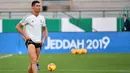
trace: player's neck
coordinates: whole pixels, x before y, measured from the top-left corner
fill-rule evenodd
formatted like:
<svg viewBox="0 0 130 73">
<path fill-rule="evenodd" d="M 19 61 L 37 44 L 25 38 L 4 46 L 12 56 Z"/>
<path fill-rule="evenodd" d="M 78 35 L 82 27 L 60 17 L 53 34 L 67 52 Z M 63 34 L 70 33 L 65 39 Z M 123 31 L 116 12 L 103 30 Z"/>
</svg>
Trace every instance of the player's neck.
<svg viewBox="0 0 130 73">
<path fill-rule="evenodd" d="M 34 12 L 34 11 L 31 13 L 37 17 L 39 14 L 39 12 Z"/>
<path fill-rule="evenodd" d="M 125 22 L 127 18 L 124 18 Z"/>
</svg>

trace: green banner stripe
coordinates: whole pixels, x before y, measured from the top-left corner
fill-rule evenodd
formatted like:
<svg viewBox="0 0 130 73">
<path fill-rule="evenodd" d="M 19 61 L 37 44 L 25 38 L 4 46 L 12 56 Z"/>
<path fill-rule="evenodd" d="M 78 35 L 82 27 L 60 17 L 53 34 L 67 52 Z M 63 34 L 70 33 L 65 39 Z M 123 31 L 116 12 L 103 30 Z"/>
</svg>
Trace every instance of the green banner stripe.
<svg viewBox="0 0 130 73">
<path fill-rule="evenodd" d="M 19 23 L 20 19 L 3 19 L 3 32 L 17 32 L 16 28 L 15 28 L 18 23 Z"/>
<path fill-rule="evenodd" d="M 92 30 L 92 18 L 82 18 L 78 19 L 72 19 L 68 20 L 71 21 L 69 22 L 75 25 L 76 26 L 77 26 L 87 32 L 91 32 Z"/>
<path fill-rule="evenodd" d="M 61 19 L 47 19 L 46 22 L 47 28 L 49 32 L 61 32 Z"/>
<path fill-rule="evenodd" d="M 123 23 L 123 19 L 121 18 L 117 18 L 117 31 L 122 31 L 123 26 L 124 27 Z"/>
</svg>

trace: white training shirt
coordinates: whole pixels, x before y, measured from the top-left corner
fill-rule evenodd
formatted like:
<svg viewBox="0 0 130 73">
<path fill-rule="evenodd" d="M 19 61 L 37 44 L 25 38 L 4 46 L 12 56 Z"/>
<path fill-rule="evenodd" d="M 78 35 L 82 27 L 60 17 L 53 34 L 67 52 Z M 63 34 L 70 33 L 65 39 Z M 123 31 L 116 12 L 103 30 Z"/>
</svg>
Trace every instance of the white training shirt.
<svg viewBox="0 0 130 73">
<path fill-rule="evenodd" d="M 45 21 L 45 20 L 44 16 L 43 16 L 39 14 L 38 16 L 32 15 L 34 14 L 30 14 L 26 16 L 19 22 L 23 25 L 24 25 L 24 29 L 25 33 L 29 36 L 29 39 L 30 37 L 32 41 L 36 43 L 40 43 L 41 42 L 42 34 L 42 27 L 45 26 L 46 26 Z"/>
</svg>

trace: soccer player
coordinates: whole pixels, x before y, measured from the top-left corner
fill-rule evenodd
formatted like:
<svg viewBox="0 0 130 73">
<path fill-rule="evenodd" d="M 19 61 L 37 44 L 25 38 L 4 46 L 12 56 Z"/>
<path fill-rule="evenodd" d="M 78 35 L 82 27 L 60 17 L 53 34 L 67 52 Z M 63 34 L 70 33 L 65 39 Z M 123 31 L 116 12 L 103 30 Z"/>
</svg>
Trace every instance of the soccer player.
<svg viewBox="0 0 130 73">
<path fill-rule="evenodd" d="M 44 16 L 43 16 L 39 14 L 40 12 L 40 2 L 38 1 L 33 1 L 31 5 L 32 7 L 32 13 L 31 13 L 23 18 L 17 25 L 16 28 L 20 34 L 22 34 L 25 40 L 25 43 L 28 49 L 28 51 L 30 58 L 30 62 L 28 70 L 28 73 L 38 73 L 37 68 L 37 63 L 38 61 L 41 48 L 42 45 L 44 45 L 44 41 L 45 41 L 48 35 L 48 32 L 46 27 L 45 20 Z M 41 31 L 43 28 L 43 38 L 42 35 L 42 31 Z M 22 28 L 24 25 L 24 31 Z"/>
</svg>

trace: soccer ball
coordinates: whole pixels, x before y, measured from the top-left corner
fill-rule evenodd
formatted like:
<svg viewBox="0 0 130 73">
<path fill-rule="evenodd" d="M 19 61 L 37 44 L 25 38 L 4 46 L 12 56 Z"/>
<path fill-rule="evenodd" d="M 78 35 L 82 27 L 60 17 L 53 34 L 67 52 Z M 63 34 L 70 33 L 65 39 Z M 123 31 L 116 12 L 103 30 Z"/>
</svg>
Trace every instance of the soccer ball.
<svg viewBox="0 0 130 73">
<path fill-rule="evenodd" d="M 71 52 L 71 54 L 76 54 L 76 50 L 74 49 L 72 49 Z"/>
<path fill-rule="evenodd" d="M 73 54 L 79 54 L 80 49 L 72 49 L 71 52 Z"/>
<path fill-rule="evenodd" d="M 48 67 L 47 67 L 49 71 L 54 71 L 56 69 L 56 65 L 53 63 L 48 64 Z"/>
<path fill-rule="evenodd" d="M 79 49 L 79 54 L 82 54 L 82 49 Z"/>
<path fill-rule="evenodd" d="M 21 56 L 22 52 L 21 51 L 18 52 Z"/>
<path fill-rule="evenodd" d="M 87 52 L 88 51 L 84 48 L 83 48 L 80 50 L 81 54 L 86 54 Z"/>
<path fill-rule="evenodd" d="M 80 54 L 80 49 L 76 49 L 76 54 Z"/>
</svg>

